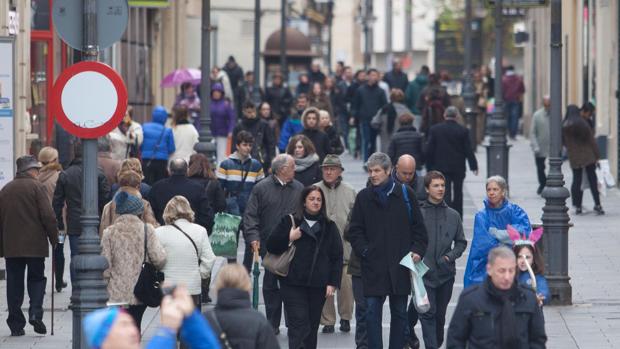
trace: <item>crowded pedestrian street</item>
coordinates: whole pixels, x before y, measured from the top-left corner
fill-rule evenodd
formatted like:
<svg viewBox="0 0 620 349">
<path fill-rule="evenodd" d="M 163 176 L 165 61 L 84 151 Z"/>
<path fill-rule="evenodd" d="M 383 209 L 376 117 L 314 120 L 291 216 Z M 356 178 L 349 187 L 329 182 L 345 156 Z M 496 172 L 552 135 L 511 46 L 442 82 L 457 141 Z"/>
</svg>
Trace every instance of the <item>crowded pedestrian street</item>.
<svg viewBox="0 0 620 349">
<path fill-rule="evenodd" d="M 620 241 L 608 238 L 609 229 L 619 224 L 620 190 L 608 189 L 605 199 L 608 215 L 601 217 L 591 213 L 578 216 L 571 214 L 571 226 L 569 242 L 569 273 L 573 290 L 573 306 L 544 307 L 545 325 L 548 337 L 547 349 L 608 348 L 620 347 L 620 320 L 617 315 L 620 311 L 620 297 L 616 291 L 620 285 L 616 273 L 620 264 L 615 256 L 620 246 Z M 536 180 L 535 172 L 531 170 L 534 165 L 528 140 L 519 137 L 512 143 L 510 163 L 510 197 L 527 211 L 533 222 L 539 222 L 544 202 L 535 192 Z M 69 292 L 55 293 L 54 320 L 54 336 L 41 336 L 11 337 L 7 327 L 0 326 L 0 347 L 4 349 L 43 348 L 71 348 L 72 315 L 69 309 Z M 483 205 L 485 162 L 481 161 L 480 176 L 467 176 L 464 189 L 464 228 L 467 239 L 471 242 L 473 223 L 473 214 Z M 356 160 L 344 154 L 344 178 L 358 190 L 366 185 L 367 175 Z M 327 349 L 351 348 L 354 344 L 353 333 L 341 333 L 325 334 L 319 333 L 318 339 L 319 347 Z M 158 309 L 148 309 L 143 320 L 143 340 L 147 341 L 159 327 Z M 462 281 L 466 258 L 457 262 L 457 275 L 453 295 L 448 308 L 448 319 L 451 315 L 463 286 Z M 384 304 L 383 333 L 386 346 L 389 332 L 389 304 Z M 45 297 L 45 321 L 51 324 L 51 297 Z M 286 331 L 284 327 L 278 339 L 282 348 L 287 348 Z M 5 299 L 0 297 L 0 319 L 7 316 Z M 214 274 L 226 261 L 220 257 L 214 268 Z M 568 183 L 572 180 L 566 163 L 563 169 Z M 485 151 L 484 147 L 478 147 L 476 155 L 483 158 Z M 0 295 L 6 292 L 6 285 L 0 282 Z M 264 311 L 264 304 L 261 297 L 260 311 Z M 50 275 L 51 270 L 48 262 L 46 275 Z M 243 251 L 240 247 L 238 257 L 242 259 Z M 419 324 L 416 329 L 421 338 L 421 330 Z M 586 202 L 589 207 L 591 199 L 587 197 Z M 28 304 L 27 296 L 24 304 Z"/>
</svg>

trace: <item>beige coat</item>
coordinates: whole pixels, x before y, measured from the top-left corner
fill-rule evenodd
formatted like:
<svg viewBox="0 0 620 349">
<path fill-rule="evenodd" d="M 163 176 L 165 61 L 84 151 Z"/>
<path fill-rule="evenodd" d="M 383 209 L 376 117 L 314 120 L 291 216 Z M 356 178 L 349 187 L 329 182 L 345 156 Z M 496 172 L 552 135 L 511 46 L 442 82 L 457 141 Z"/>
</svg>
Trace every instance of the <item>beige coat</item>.
<svg viewBox="0 0 620 349">
<path fill-rule="evenodd" d="M 101 242 L 102 250 L 101 255 L 107 259 L 109 265 L 103 274 L 109 296 L 109 302 L 132 305 L 140 304 L 132 292 L 139 276 L 144 258 L 144 246 L 145 224 L 137 216 L 126 214 L 118 217 L 113 225 L 105 229 Z M 163 268 L 166 262 L 166 253 L 155 234 L 153 226 L 146 224 L 147 230 L 146 234 L 147 240 L 148 260 L 159 269 Z"/>
<path fill-rule="evenodd" d="M 52 163 L 45 166 L 41 169 L 39 173 L 38 180 L 42 183 L 47 196 L 48 196 L 50 204 L 52 203 L 53 197 L 54 192 L 59 175 L 62 170 L 62 166 L 57 163 Z"/>
<path fill-rule="evenodd" d="M 323 190 L 326 202 L 326 211 L 329 218 L 336 223 L 342 239 L 343 245 L 343 252 L 345 264 L 347 264 L 349 260 L 351 251 L 351 247 L 350 243 L 344 240 L 343 235 L 348 224 L 349 216 L 354 204 L 357 193 L 349 183 L 341 182 L 333 188 L 329 187 L 322 181 L 315 184 Z"/>
<path fill-rule="evenodd" d="M 113 224 L 118 216 L 115 211 L 115 204 L 114 199 L 104 206 L 102 211 L 99 229 L 99 233 L 100 237 L 105 229 Z M 144 211 L 140 218 L 143 222 L 151 224 L 155 228 L 159 226 L 157 221 L 154 216 L 152 208 L 150 204 L 147 200 L 141 199 L 144 206 Z M 133 195 L 142 198 L 138 190 L 128 190 L 124 186 L 119 190 L 128 192 Z"/>
</svg>

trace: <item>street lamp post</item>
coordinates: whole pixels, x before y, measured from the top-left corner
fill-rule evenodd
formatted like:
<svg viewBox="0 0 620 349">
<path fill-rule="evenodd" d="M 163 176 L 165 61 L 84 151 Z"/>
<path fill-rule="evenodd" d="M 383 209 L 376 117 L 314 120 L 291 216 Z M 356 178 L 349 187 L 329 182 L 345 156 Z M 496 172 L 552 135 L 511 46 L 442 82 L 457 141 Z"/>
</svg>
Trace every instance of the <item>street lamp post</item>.
<svg viewBox="0 0 620 349">
<path fill-rule="evenodd" d="M 98 206 L 97 139 L 82 139 L 83 155 L 82 188 L 82 212 L 80 219 L 82 231 L 78 240 L 78 254 L 72 257 L 70 267 L 73 271 L 74 276 L 71 299 L 72 307 L 72 345 L 73 349 L 88 348 L 82 330 L 82 320 L 89 313 L 97 309 L 105 307 L 108 299 L 107 289 L 103 279 L 103 271 L 108 268 L 108 262 L 101 254 L 100 240 L 98 233 L 99 218 L 98 213 Z M 96 0 L 83 0 L 83 60 L 94 61 L 98 60 L 97 29 Z"/>
<path fill-rule="evenodd" d="M 210 83 L 211 49 L 211 41 L 210 35 L 211 31 L 210 10 L 210 0 L 203 0 L 202 3 L 201 19 L 202 23 L 201 28 L 201 77 L 200 88 L 202 97 L 200 101 L 201 105 L 199 139 L 199 143 L 195 146 L 195 150 L 200 153 L 205 155 L 213 163 L 216 161 L 215 156 L 215 147 L 210 129 L 210 103 L 211 87 Z"/>
<path fill-rule="evenodd" d="M 562 142 L 561 137 L 562 123 L 562 41 L 561 0 L 551 0 L 551 8 L 550 97 L 551 97 L 550 144 L 549 170 L 545 187 L 541 195 L 545 198 L 542 219 L 545 234 L 544 245 L 545 259 L 547 266 L 545 275 L 548 281 L 551 295 L 551 304 L 560 305 L 570 305 L 572 301 L 572 289 L 569 282 L 568 269 L 568 241 L 569 219 L 566 199 L 571 195 L 565 185 L 564 178 L 561 170 L 562 160 L 561 156 Z"/>
<path fill-rule="evenodd" d="M 333 14 L 334 2 L 333 0 L 329 0 L 327 4 L 327 16 L 328 32 L 327 55 L 327 63 L 329 72 L 331 75 L 333 71 L 332 62 L 332 47 L 333 35 L 332 31 L 333 25 Z"/>
<path fill-rule="evenodd" d="M 281 14 L 280 22 L 281 20 L 280 43 L 280 68 L 283 79 L 283 83 L 288 87 L 288 69 L 286 51 L 286 29 L 287 25 L 286 21 L 287 15 L 287 0 L 281 0 Z"/>
<path fill-rule="evenodd" d="M 255 8 L 254 35 L 254 54 L 253 58 L 254 74 L 254 87 L 252 93 L 252 99 L 255 105 L 259 106 L 258 105 L 261 101 L 260 90 L 259 92 L 260 84 L 260 33 L 261 13 L 261 9 L 260 0 L 255 0 Z"/>
<path fill-rule="evenodd" d="M 371 62 L 371 47 L 370 43 L 371 39 L 371 34 L 370 29 L 372 18 L 372 0 L 365 0 L 363 7 L 362 21 L 363 25 L 364 39 L 364 70 L 368 70 L 370 66 Z"/>
<path fill-rule="evenodd" d="M 465 116 L 468 128 L 472 147 L 475 152 L 477 145 L 477 115 L 475 101 L 475 90 L 473 85 L 471 68 L 472 64 L 472 35 L 471 31 L 472 19 L 472 0 L 466 0 L 465 12 L 466 16 L 464 26 L 464 47 L 465 51 L 464 56 L 464 83 L 462 96 L 464 101 L 465 112 Z"/>
<path fill-rule="evenodd" d="M 508 181 L 508 148 L 506 136 L 506 127 L 507 123 L 504 113 L 504 109 L 502 93 L 502 71 L 503 49 L 503 29 L 502 0 L 496 0 L 494 12 L 495 22 L 495 74 L 494 95 L 495 99 L 494 110 L 489 122 L 490 132 L 490 140 L 487 146 L 487 177 L 495 175 L 499 175 L 503 177 Z"/>
</svg>

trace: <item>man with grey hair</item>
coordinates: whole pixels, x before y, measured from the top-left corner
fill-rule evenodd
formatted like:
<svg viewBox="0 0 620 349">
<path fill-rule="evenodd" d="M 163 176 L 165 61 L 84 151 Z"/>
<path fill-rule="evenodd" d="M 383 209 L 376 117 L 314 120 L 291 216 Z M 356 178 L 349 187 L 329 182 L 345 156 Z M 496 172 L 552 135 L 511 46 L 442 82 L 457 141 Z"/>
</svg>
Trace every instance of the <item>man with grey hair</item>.
<svg viewBox="0 0 620 349">
<path fill-rule="evenodd" d="M 539 185 L 537 190 L 537 194 L 541 194 L 546 184 L 545 165 L 546 158 L 549 156 L 550 148 L 550 97 L 546 94 L 543 98 L 543 107 L 538 110 L 533 114 L 530 129 L 530 141 L 535 160 Z"/>
<path fill-rule="evenodd" d="M 463 184 L 466 174 L 465 161 L 467 160 L 470 169 L 476 176 L 478 173 L 478 166 L 476 158 L 471 145 L 468 129 L 457 123 L 457 119 L 459 112 L 456 107 L 451 106 L 446 109 L 444 116 L 445 122 L 433 126 L 429 129 L 426 147 L 426 166 L 429 171 L 434 170 L 441 172 L 446 177 L 446 203 L 455 210 L 462 216 L 463 212 Z"/>
<path fill-rule="evenodd" d="M 371 185 L 360 191 L 356 198 L 352 212 L 349 229 L 345 237 L 351 244 L 355 254 L 361 258 L 361 271 L 363 290 L 367 305 L 366 316 L 366 327 L 369 348 L 382 348 L 382 310 L 385 299 L 389 296 L 391 318 L 389 348 L 403 348 L 405 344 L 405 334 L 407 326 L 407 316 L 406 309 L 408 296 L 411 290 L 410 271 L 399 264 L 402 257 L 410 255 L 414 262 L 419 262 L 425 254 L 428 241 L 422 215 L 413 191 L 409 186 L 396 183 L 391 175 L 392 166 L 389 155 L 378 152 L 370 156 L 367 163 Z"/>
<path fill-rule="evenodd" d="M 195 219 L 196 223 L 204 227 L 210 234 L 213 225 L 214 217 L 214 213 L 203 186 L 192 180 L 187 177 L 188 163 L 183 159 L 177 158 L 171 160 L 168 166 L 168 170 L 170 177 L 160 180 L 153 184 L 148 196 L 148 200 L 152 207 L 154 214 L 160 225 L 164 225 L 163 214 L 165 208 L 168 202 L 175 196 L 180 195 L 186 198 L 195 214 Z"/>
<path fill-rule="evenodd" d="M 256 184 L 252 190 L 243 217 L 243 235 L 248 247 L 255 251 L 259 251 L 261 257 L 265 257 L 266 249 L 260 246 L 265 246 L 267 238 L 284 216 L 293 212 L 298 204 L 303 185 L 295 179 L 295 162 L 292 156 L 285 154 L 280 154 L 274 158 L 271 165 L 273 174 Z M 266 310 L 266 316 L 273 328 L 274 332 L 278 335 L 282 310 L 282 299 L 279 290 L 277 276 L 265 270 L 263 282 L 263 293 Z"/>
<path fill-rule="evenodd" d="M 545 348 L 547 337 L 545 332 L 543 312 L 537 301 L 535 292 L 530 287 L 519 285 L 515 282 L 516 267 L 516 258 L 513 251 L 509 247 L 501 246 L 493 249 L 489 252 L 487 267 L 487 277 L 483 284 L 475 285 L 464 290 L 461 294 L 448 330 L 447 348 L 454 348 Z"/>
</svg>

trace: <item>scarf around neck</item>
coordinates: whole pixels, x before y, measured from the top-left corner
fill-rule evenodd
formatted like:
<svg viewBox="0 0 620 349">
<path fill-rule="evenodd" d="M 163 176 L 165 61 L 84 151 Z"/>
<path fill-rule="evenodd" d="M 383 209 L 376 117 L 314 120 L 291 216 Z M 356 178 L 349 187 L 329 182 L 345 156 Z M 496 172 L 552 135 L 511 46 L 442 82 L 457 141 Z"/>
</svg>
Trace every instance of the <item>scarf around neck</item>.
<svg viewBox="0 0 620 349">
<path fill-rule="evenodd" d="M 295 172 L 302 172 L 309 168 L 310 167 L 315 163 L 319 161 L 319 156 L 315 153 L 314 153 L 302 158 L 295 158 L 295 166 L 296 164 Z"/>
<path fill-rule="evenodd" d="M 510 289 L 505 291 L 497 289 L 488 276 L 485 281 L 484 286 L 488 294 L 496 301 L 502 304 L 502 307 L 500 315 L 500 336 L 501 348 L 508 349 L 518 349 L 518 340 L 516 328 L 516 319 L 513 306 L 513 302 L 519 297 L 519 294 L 516 282 L 515 281 Z"/>
<path fill-rule="evenodd" d="M 386 207 L 388 202 L 388 197 L 389 193 L 391 193 L 395 185 L 394 179 L 390 176 L 389 176 L 386 182 L 377 186 L 373 186 L 372 190 L 377 197 L 382 207 Z"/>
</svg>

